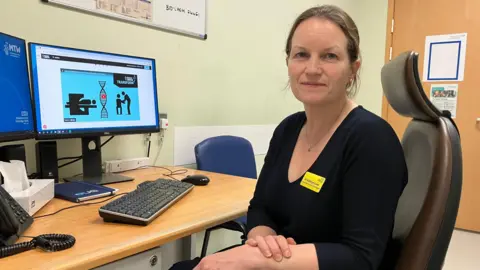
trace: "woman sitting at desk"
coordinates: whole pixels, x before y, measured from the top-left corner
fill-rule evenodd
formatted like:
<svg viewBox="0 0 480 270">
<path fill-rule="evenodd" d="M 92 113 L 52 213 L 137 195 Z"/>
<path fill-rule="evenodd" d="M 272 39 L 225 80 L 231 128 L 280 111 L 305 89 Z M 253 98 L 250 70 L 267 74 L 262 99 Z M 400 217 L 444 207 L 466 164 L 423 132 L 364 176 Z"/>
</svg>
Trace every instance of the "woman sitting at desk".
<svg viewBox="0 0 480 270">
<path fill-rule="evenodd" d="M 354 96 L 360 64 L 359 33 L 353 20 L 342 10 L 333 6 L 322 6 L 306 10 L 294 23 L 286 45 L 287 63 L 291 89 L 295 97 L 304 104 L 305 111 L 289 115 L 275 130 L 248 212 L 248 240 L 246 245 L 204 257 L 194 270 L 221 269 L 286 269 L 355 270 L 392 269 L 392 263 L 384 260 L 384 254 L 391 237 L 397 202 L 407 182 L 407 170 L 401 145 L 391 126 L 379 117 L 357 105 L 350 98 Z M 180 262 L 173 269 L 182 267 Z"/>
</svg>

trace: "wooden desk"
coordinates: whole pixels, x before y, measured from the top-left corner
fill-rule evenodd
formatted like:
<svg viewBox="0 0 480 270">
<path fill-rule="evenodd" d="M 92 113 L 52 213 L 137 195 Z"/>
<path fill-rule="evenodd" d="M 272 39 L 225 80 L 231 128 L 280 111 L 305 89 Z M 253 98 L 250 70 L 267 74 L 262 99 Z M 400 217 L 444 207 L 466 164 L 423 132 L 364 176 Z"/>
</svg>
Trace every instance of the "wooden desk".
<svg viewBox="0 0 480 270">
<path fill-rule="evenodd" d="M 48 253 L 37 249 L 12 256 L 0 260 L 0 269 L 86 269 L 99 266 L 151 249 L 241 216 L 246 213 L 249 201 L 253 195 L 255 184 L 255 180 L 193 170 L 189 170 L 186 175 L 199 173 L 207 175 L 211 180 L 208 186 L 197 186 L 188 194 L 147 226 L 107 223 L 99 216 L 98 210 L 100 206 L 107 203 L 79 207 L 62 211 L 55 215 L 35 220 L 32 226 L 23 235 L 30 236 L 51 233 L 70 234 L 76 238 L 76 244 L 70 249 L 53 253 Z M 134 181 L 108 185 L 119 189 L 119 193 L 132 191 L 142 181 L 159 179 L 168 171 L 158 168 L 149 168 L 132 171 L 124 174 L 135 178 Z M 58 199 L 54 199 L 33 216 L 44 215 L 75 204 L 70 202 Z M 27 237 L 20 241 L 30 241 Z M 104 198 L 89 202 L 105 200 Z M 183 175 L 174 176 L 180 179 Z M 181 169 L 173 167 L 169 169 Z"/>
</svg>

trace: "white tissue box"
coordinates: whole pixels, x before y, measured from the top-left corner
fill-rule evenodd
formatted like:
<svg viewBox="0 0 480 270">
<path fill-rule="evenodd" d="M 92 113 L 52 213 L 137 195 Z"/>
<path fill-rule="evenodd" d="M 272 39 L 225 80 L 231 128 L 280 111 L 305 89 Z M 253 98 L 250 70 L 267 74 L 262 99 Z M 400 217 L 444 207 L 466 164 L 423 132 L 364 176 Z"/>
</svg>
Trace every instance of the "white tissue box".
<svg viewBox="0 0 480 270">
<path fill-rule="evenodd" d="M 34 179 L 29 181 L 30 187 L 25 190 L 21 191 L 13 192 L 8 192 L 20 205 L 29 215 L 33 215 L 54 197 L 54 179 Z"/>
</svg>

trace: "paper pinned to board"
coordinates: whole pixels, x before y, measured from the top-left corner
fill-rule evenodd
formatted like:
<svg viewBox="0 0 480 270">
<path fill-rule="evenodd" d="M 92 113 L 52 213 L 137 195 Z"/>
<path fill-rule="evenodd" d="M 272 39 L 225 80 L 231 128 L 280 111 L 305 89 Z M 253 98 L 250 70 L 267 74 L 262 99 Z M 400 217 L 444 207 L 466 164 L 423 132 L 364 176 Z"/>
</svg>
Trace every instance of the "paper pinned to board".
<svg viewBox="0 0 480 270">
<path fill-rule="evenodd" d="M 452 119 L 456 117 L 457 106 L 458 90 L 458 84 L 432 84 L 430 94 L 430 99 L 433 104 L 441 111 L 445 111 L 446 110 L 450 111 Z"/>
<path fill-rule="evenodd" d="M 427 36 L 425 43 L 424 66 L 423 81 L 464 81 L 465 62 L 467 41 L 467 33 L 459 33 L 457 34 Z"/>
</svg>

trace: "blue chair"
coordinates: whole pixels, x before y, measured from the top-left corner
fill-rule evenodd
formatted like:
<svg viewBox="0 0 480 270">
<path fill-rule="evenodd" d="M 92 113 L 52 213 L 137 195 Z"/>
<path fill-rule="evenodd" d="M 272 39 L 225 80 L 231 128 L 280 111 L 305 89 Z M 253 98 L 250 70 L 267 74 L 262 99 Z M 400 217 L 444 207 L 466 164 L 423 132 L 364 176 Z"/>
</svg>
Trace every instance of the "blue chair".
<svg viewBox="0 0 480 270">
<path fill-rule="evenodd" d="M 253 149 L 251 143 L 245 139 L 240 137 L 228 136 L 219 136 L 206 139 L 195 146 L 195 156 L 197 165 L 197 169 L 201 170 L 249 178 L 257 179 L 257 173 Z M 242 245 L 246 240 L 247 236 L 246 225 L 248 217 L 244 216 L 239 218 L 208 229 L 206 230 L 201 253 L 202 258 L 206 256 L 207 249 L 211 231 L 224 229 L 241 232 Z"/>
</svg>

